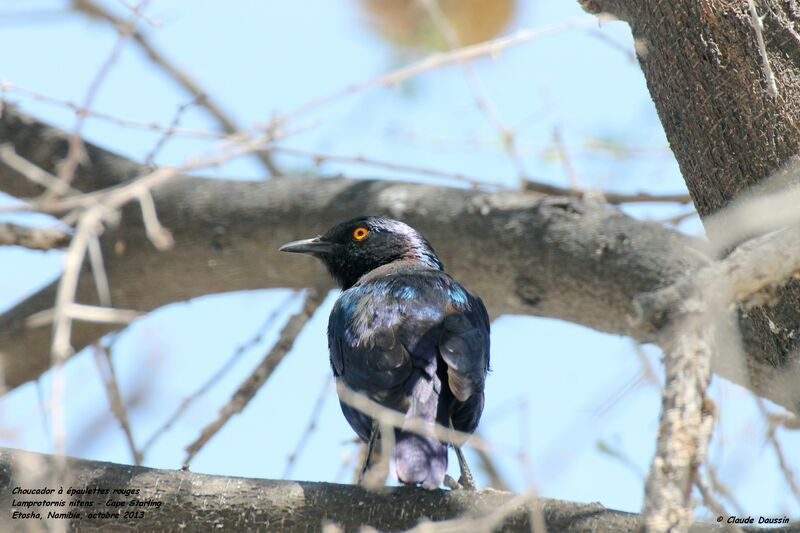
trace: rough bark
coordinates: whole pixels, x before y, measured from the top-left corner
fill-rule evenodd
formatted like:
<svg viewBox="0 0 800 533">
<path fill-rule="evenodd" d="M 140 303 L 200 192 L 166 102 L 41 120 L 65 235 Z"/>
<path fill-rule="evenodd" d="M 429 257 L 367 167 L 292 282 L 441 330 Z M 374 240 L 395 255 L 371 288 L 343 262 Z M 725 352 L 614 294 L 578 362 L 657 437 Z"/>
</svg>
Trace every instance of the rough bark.
<svg viewBox="0 0 800 533">
<path fill-rule="evenodd" d="M 484 298 L 492 314 L 527 314 L 558 318 L 646 342 L 654 340 L 661 323 L 634 321 L 634 298 L 675 283 L 707 262 L 700 252 L 703 242 L 653 223 L 635 220 L 614 209 L 589 201 L 511 192 L 493 193 L 428 185 L 368 180 L 291 178 L 258 182 L 247 182 L 181 177 L 153 191 L 161 221 L 173 234 L 176 246 L 168 252 L 157 251 L 145 237 L 137 205 L 126 208 L 120 224 L 104 234 L 105 261 L 115 307 L 144 311 L 211 293 L 262 288 L 309 286 L 321 273 L 321 265 L 276 252 L 280 243 L 317 234 L 334 223 L 361 213 L 376 213 L 401 218 L 423 231 L 441 254 L 449 271 Z M 0 316 L 0 345 L 8 387 L 15 387 L 40 375 L 49 365 L 50 327 L 26 328 L 25 317 L 53 306 L 55 284 L 44 288 Z M 66 134 L 7 108 L 0 123 L 0 143 L 12 142 L 18 154 L 51 171 L 66 151 Z M 749 376 L 720 360 L 714 370 L 793 410 L 800 411 L 800 392 L 779 387 L 772 381 L 783 369 L 772 360 L 748 356 Z M 141 166 L 87 143 L 90 164 L 80 167 L 73 185 L 84 191 L 98 190 L 128 180 L 142 171 Z M 0 164 L 0 189 L 19 197 L 31 197 L 42 190 L 11 169 Z M 72 343 L 77 350 L 98 339 L 109 326 L 77 322 Z M 86 274 L 79 287 L 78 302 L 91 304 L 97 301 L 91 278 Z"/>
<path fill-rule="evenodd" d="M 800 9 L 795 1 L 763 0 L 755 2 L 756 10 L 763 19 L 766 56 L 759 49 L 754 21 L 744 0 L 692 0 L 677 3 L 665 0 L 581 0 L 581 4 L 590 12 L 610 12 L 628 22 L 638 43 L 639 60 L 663 126 L 695 205 L 704 220 L 729 204 L 743 192 L 763 187 L 769 177 L 797 160 L 800 147 L 800 38 L 797 30 L 800 19 Z M 800 357 L 800 282 L 796 280 L 781 288 L 773 301 L 749 310 L 740 322 L 748 368 L 757 375 L 759 365 L 766 365 L 791 371 L 797 369 Z M 798 172 L 783 175 L 772 187 L 798 185 Z M 771 95 L 768 70 L 774 75 L 778 95 Z M 725 227 L 706 226 L 713 232 Z M 720 235 L 710 234 L 712 241 Z"/>
<path fill-rule="evenodd" d="M 427 235 L 443 258 L 448 270 L 485 299 L 493 314 L 514 313 L 555 317 L 603 330 L 649 340 L 652 332 L 648 326 L 631 323 L 633 296 L 667 285 L 702 263 L 699 254 L 685 254 L 687 248 L 702 249 L 702 241 L 668 230 L 658 224 L 634 220 L 617 210 L 572 198 L 556 198 L 516 192 L 492 193 L 428 185 L 369 180 L 291 178 L 258 182 L 248 182 L 182 177 L 153 191 L 161 223 L 173 233 L 176 247 L 166 253 L 155 250 L 144 234 L 137 204 L 128 206 L 118 227 L 105 233 L 106 266 L 115 307 L 147 311 L 169 303 L 212 293 L 270 287 L 306 287 L 323 271 L 319 264 L 276 252 L 281 243 L 322 232 L 334 223 L 361 213 L 380 213 L 404 219 Z M 53 285 L 33 295 L 0 318 L 0 351 L 7 353 L 6 380 L 11 387 L 33 378 L 47 367 L 49 328 L 22 328 L 22 320 L 32 312 L 52 306 Z M 45 169 L 52 169 L 64 154 L 64 134 L 7 110 L 0 129 L 0 142 L 13 142 L 17 152 Z M 91 164 L 82 168 L 72 184 L 85 191 L 108 187 L 138 174 L 140 166 L 87 144 Z M 0 164 L 0 189 L 20 197 L 37 195 L 41 188 Z M 77 349 L 96 339 L 102 328 L 78 324 L 73 341 Z M 94 303 L 94 288 L 87 276 L 81 286 L 79 302 Z"/>
<path fill-rule="evenodd" d="M 516 495 L 489 489 L 477 492 L 395 488 L 370 491 L 354 485 L 225 477 L 77 459 L 66 459 L 66 470 L 61 470 L 51 456 L 2 448 L 0 452 L 0 523 L 6 531 L 24 526 L 26 520 L 10 520 L 12 511 L 37 512 L 45 518 L 48 512 L 81 512 L 81 519 L 70 521 L 70 529 L 83 531 L 127 529 L 141 531 L 319 531 L 324 523 L 335 523 L 347 531 L 356 531 L 365 524 L 385 532 L 411 529 L 422 520 L 439 521 L 488 515 L 508 504 Z M 634 531 L 638 526 L 638 515 L 607 509 L 597 503 L 587 504 L 542 498 L 538 503 L 548 531 L 582 532 L 605 531 Z M 502 532 L 530 532 L 530 507 L 524 505 L 512 510 L 501 524 Z M 137 519 L 113 518 L 88 518 L 89 512 L 143 511 L 143 517 Z M 14 501 L 66 500 L 66 507 L 12 507 Z M 47 496 L 12 494 L 15 487 L 27 489 L 63 488 L 64 494 Z M 78 489 L 106 489 L 108 494 L 66 495 L 70 487 Z M 695 532 L 719 531 L 719 525 L 700 523 L 691 528 Z M 769 531 L 790 532 L 800 531 L 796 522 Z M 70 507 L 70 500 L 92 501 L 92 507 Z M 161 502 L 160 506 L 129 506 L 134 499 L 145 502 Z M 113 489 L 138 490 L 138 494 L 114 495 Z M 124 507 L 107 507 L 108 500 L 126 503 Z"/>
</svg>

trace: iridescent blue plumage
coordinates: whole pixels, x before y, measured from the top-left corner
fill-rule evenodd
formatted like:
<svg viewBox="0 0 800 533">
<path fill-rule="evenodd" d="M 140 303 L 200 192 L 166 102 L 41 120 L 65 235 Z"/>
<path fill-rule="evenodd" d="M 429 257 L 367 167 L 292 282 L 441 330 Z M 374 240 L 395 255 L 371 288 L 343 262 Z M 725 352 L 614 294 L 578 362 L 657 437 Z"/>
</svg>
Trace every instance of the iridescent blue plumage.
<svg viewBox="0 0 800 533">
<path fill-rule="evenodd" d="M 442 264 L 430 245 L 419 233 L 403 223 L 377 217 L 364 217 L 338 225 L 314 241 L 320 243 L 311 252 L 321 258 L 344 288 L 330 315 L 328 333 L 331 366 L 336 377 L 353 390 L 363 393 L 385 406 L 425 421 L 471 433 L 477 426 L 483 407 L 484 384 L 489 364 L 489 320 L 483 302 L 442 270 Z M 447 446 L 432 435 L 418 435 L 395 428 L 395 447 L 393 458 L 399 479 L 407 484 L 419 484 L 432 488 L 440 486 L 444 479 L 447 463 Z M 362 440 L 369 441 L 373 427 L 371 418 L 342 403 L 342 412 Z M 302 241 L 302 245 L 292 243 L 287 251 L 305 251 L 311 241 Z M 367 237 L 353 240 L 359 228 L 367 230 Z"/>
</svg>

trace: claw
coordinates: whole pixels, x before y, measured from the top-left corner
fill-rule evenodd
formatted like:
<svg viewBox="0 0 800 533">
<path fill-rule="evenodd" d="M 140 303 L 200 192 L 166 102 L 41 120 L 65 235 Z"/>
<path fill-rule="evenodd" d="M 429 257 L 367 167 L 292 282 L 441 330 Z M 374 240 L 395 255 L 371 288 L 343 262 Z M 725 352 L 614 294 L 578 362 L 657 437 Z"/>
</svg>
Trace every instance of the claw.
<svg viewBox="0 0 800 533">
<path fill-rule="evenodd" d="M 461 489 L 473 491 L 476 490 L 476 486 L 474 478 L 468 466 L 463 453 L 458 445 L 454 447 L 459 463 L 460 473 L 460 477 L 457 483 Z"/>
<path fill-rule="evenodd" d="M 372 465 L 372 460 L 377 440 L 380 432 L 378 423 L 373 420 L 366 452 L 360 471 L 358 478 L 358 484 L 363 486 L 366 473 Z"/>
<path fill-rule="evenodd" d="M 452 490 L 462 490 L 464 487 L 458 482 L 454 479 L 448 474 L 446 474 L 444 480 L 444 485 Z"/>
</svg>

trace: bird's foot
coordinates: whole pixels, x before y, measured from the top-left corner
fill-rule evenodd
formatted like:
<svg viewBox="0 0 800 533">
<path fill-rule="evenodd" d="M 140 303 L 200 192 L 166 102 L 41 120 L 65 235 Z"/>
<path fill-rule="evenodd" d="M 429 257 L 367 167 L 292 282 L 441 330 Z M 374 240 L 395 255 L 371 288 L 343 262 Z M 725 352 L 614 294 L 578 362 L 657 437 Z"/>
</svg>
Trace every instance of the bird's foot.
<svg viewBox="0 0 800 533">
<path fill-rule="evenodd" d="M 454 479 L 448 474 L 446 474 L 443 482 L 445 486 L 452 490 L 462 490 L 465 488 L 461 484 Z"/>
<path fill-rule="evenodd" d="M 459 462 L 460 476 L 458 483 L 463 490 L 468 490 L 472 491 L 476 490 L 476 486 L 474 478 L 468 466 L 462 451 L 459 446 L 453 446 Z"/>
<path fill-rule="evenodd" d="M 377 440 L 380 432 L 379 427 L 376 421 L 373 421 L 370 433 L 370 437 L 368 442 L 367 447 L 363 460 L 358 478 L 358 484 L 363 486 L 366 474 L 372 465 Z"/>
</svg>

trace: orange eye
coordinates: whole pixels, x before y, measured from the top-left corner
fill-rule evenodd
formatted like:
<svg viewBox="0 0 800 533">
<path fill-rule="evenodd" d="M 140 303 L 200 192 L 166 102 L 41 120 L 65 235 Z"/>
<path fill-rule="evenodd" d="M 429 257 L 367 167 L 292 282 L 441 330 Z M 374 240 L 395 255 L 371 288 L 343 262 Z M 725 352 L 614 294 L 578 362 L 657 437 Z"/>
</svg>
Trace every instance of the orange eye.
<svg viewBox="0 0 800 533">
<path fill-rule="evenodd" d="M 353 233 L 353 237 L 356 241 L 360 241 L 366 238 L 369 232 L 368 228 L 363 227 L 359 227 L 355 229 Z"/>
</svg>

